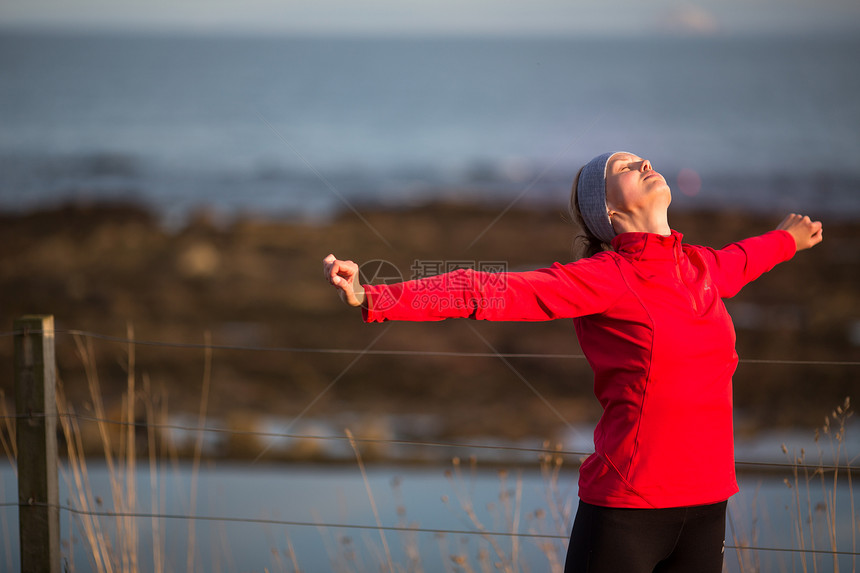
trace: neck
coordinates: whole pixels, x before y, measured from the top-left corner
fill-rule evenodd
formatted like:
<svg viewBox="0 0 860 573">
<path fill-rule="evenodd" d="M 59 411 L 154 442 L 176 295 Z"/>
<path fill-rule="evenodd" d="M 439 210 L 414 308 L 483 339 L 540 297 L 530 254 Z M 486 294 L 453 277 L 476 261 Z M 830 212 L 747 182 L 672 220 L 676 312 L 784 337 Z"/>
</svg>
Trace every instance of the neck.
<svg viewBox="0 0 860 573">
<path fill-rule="evenodd" d="M 666 210 L 647 213 L 629 213 L 617 212 L 612 215 L 611 219 L 612 225 L 617 234 L 629 232 L 638 232 L 653 233 L 667 236 L 671 234 L 671 229 L 668 223 L 668 214 Z"/>
</svg>

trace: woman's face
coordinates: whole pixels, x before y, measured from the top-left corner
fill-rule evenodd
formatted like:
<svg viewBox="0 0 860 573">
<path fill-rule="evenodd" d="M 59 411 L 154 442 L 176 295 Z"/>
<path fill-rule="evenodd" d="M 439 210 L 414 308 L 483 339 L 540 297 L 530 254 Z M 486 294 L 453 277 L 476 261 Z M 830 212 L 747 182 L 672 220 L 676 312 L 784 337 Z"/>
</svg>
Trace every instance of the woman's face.
<svg viewBox="0 0 860 573">
<path fill-rule="evenodd" d="M 635 155 L 627 153 L 617 153 L 611 157 L 607 164 L 606 175 L 606 202 L 610 211 L 630 212 L 641 211 L 656 208 L 666 209 L 671 201 L 671 192 L 665 178 L 653 169 L 649 161 Z"/>
</svg>

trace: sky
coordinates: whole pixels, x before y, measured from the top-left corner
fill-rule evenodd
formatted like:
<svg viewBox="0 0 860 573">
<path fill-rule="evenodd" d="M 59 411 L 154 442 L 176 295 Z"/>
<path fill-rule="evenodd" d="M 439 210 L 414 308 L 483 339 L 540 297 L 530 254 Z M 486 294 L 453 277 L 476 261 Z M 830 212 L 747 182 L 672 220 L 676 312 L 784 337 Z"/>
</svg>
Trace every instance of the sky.
<svg viewBox="0 0 860 573">
<path fill-rule="evenodd" d="M 759 33 L 835 32 L 860 31 L 860 1 L 853 0 L 406 0 L 4 0 L 0 5 L 0 28 L 55 28 L 75 30 L 136 30 L 180 32 L 382 35 L 424 34 L 429 35 L 640 35 L 676 33 L 680 34 L 719 35 Z"/>
</svg>

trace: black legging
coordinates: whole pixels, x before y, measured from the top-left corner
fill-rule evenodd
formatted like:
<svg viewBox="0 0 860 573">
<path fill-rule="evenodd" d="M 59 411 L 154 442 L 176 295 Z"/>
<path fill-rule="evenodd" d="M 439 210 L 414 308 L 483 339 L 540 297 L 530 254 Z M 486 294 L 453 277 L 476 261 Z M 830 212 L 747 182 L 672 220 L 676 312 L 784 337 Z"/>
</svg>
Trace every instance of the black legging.
<svg viewBox="0 0 860 573">
<path fill-rule="evenodd" d="M 625 509 L 596 506 L 580 501 L 574 524 L 564 569 L 565 573 L 666 573 L 671 572 L 720 573 L 722 568 L 725 538 L 726 502 L 700 506 L 662 509 Z"/>
</svg>

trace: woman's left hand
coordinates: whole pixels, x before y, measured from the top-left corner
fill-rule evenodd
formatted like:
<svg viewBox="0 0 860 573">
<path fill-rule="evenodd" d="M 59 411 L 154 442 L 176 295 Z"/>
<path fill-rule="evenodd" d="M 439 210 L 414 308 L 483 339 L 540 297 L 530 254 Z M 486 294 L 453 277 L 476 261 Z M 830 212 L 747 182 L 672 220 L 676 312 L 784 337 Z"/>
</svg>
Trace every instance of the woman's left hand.
<svg viewBox="0 0 860 573">
<path fill-rule="evenodd" d="M 351 306 L 357 307 L 362 305 L 365 301 L 365 296 L 364 291 L 358 281 L 359 277 L 359 266 L 351 260 L 339 260 L 332 253 L 323 259 L 324 271 L 324 275 L 330 284 L 336 287 L 342 300 Z"/>
<path fill-rule="evenodd" d="M 792 213 L 787 216 L 776 228 L 778 230 L 784 230 L 790 233 L 796 241 L 796 250 L 799 251 L 813 247 L 823 240 L 823 224 L 819 221 L 812 221 L 810 217 Z"/>
</svg>

